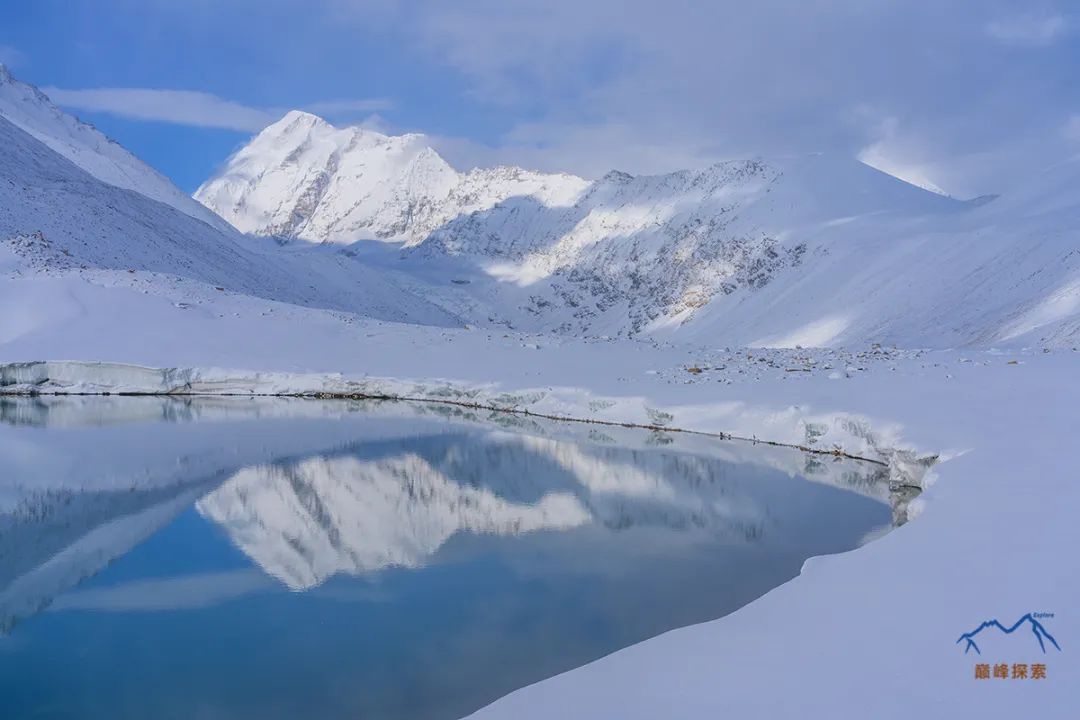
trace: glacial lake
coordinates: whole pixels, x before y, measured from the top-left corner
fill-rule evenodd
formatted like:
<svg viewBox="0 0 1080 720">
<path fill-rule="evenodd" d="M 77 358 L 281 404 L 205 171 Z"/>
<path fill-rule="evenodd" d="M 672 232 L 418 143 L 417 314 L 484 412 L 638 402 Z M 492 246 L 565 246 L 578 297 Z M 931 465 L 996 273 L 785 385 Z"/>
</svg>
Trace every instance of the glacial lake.
<svg viewBox="0 0 1080 720">
<path fill-rule="evenodd" d="M 887 531 L 902 512 L 881 466 L 778 448 L 680 434 L 566 423 L 431 404 L 285 399 L 0 397 L 0 718 L 336 718 L 454 720 L 518 689 L 666 631 L 726 615 L 797 575 L 807 557 L 850 550 Z"/>
</svg>

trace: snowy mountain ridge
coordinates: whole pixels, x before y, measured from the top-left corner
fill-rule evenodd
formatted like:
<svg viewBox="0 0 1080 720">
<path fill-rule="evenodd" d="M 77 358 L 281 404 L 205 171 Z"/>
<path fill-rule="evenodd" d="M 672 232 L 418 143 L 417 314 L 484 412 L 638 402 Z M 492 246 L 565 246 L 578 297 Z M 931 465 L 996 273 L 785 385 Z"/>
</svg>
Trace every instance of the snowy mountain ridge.
<svg viewBox="0 0 1080 720">
<path fill-rule="evenodd" d="M 518 305 L 526 318 L 539 322 L 530 329 L 634 335 L 683 324 L 715 299 L 755 294 L 785 271 L 795 272 L 809 255 L 828 251 L 819 239 L 870 226 L 879 235 L 896 223 L 927 216 L 946 216 L 964 208 L 963 204 L 916 188 L 859 163 L 825 156 L 811 156 L 778 160 L 755 159 L 720 163 L 709 167 L 654 176 L 634 176 L 615 171 L 590 184 L 573 205 L 553 208 L 529 198 L 511 198 L 491 208 L 452 220 L 408 252 L 429 261 L 439 255 L 471 258 L 502 285 L 492 306 Z M 514 298 L 506 284 L 522 289 Z"/>
<path fill-rule="evenodd" d="M 0 63 L 0 115 L 82 169 L 105 183 L 136 192 L 169 205 L 186 214 L 220 229 L 227 227 L 220 218 L 187 196 L 162 175 L 148 166 L 120 145 L 91 126 L 61 111 L 37 87 L 16 80 L 4 65 Z"/>
<path fill-rule="evenodd" d="M 449 325 L 459 324 L 454 317 L 384 280 L 368 269 L 341 256 L 286 254 L 253 245 L 229 227 L 223 232 L 143 195 L 102 183 L 0 117 L 0 247 L 9 247 L 20 260 L 24 272 L 94 276 L 107 283 L 147 281 L 140 273 L 152 274 L 150 281 L 156 292 L 188 294 L 187 302 L 194 302 L 190 280 L 213 292 L 231 291 L 295 305 L 359 313 L 374 317 Z M 0 321 L 0 341 L 7 339 L 9 323 L 18 324 L 18 313 Z M 37 317 L 46 312 L 47 304 L 39 304 L 33 315 Z"/>
<path fill-rule="evenodd" d="M 250 234 L 293 237 L 316 242 L 347 243 L 362 239 L 421 241 L 434 229 L 460 215 L 489 207 L 510 196 L 531 196 L 547 203 L 569 202 L 585 185 L 585 181 L 569 175 L 546 175 L 510 167 L 476 170 L 462 175 L 452 168 L 417 134 L 391 136 L 359 127 L 336 128 L 314 114 L 293 110 L 258 134 L 250 143 L 230 158 L 222 172 L 202 185 L 193 196 L 241 230 Z"/>
<path fill-rule="evenodd" d="M 389 136 L 358 127 L 336 128 L 308 112 L 292 111 L 263 131 L 229 160 L 224 170 L 201 187 L 194 196 L 245 232 L 338 244 L 374 239 L 400 241 L 402 251 L 383 270 L 459 318 L 534 331 L 621 335 L 664 332 L 690 322 L 714 301 L 757 293 L 783 273 L 798 274 L 804 260 L 827 252 L 835 237 L 861 233 L 886 237 L 922 218 L 946 218 L 975 207 L 916 187 L 853 160 L 819 155 L 792 158 L 739 160 L 655 176 L 633 176 L 616 170 L 593 182 L 567 175 L 545 175 L 509 166 L 457 173 L 418 135 Z"/>
<path fill-rule="evenodd" d="M 393 137 L 361 128 L 335 128 L 313 115 L 293 111 L 266 129 L 231 159 L 224 173 L 201 187 L 198 195 L 244 231 L 312 240 L 282 245 L 243 234 L 195 202 L 113 142 L 55 108 L 46 97 L 4 73 L 0 99 L 0 279 L 55 277 L 106 287 L 123 287 L 216 321 L 227 315 L 213 307 L 230 292 L 252 317 L 322 317 L 348 326 L 363 317 L 430 326 L 482 328 L 571 335 L 641 337 L 724 346 L 845 347 L 875 342 L 922 347 L 984 346 L 1033 342 L 1070 347 L 1080 335 L 1080 206 L 1073 191 L 1080 179 L 1077 162 L 1062 163 L 1010 194 L 985 202 L 962 202 L 925 191 L 853 160 L 823 155 L 734 161 L 651 177 L 612 172 L 594 181 L 504 167 L 457 173 L 418 134 Z M 87 311 L 48 284 L 4 281 L 0 297 L 28 310 L 0 317 L 0 343 L 10 343 Z"/>
<path fill-rule="evenodd" d="M 455 317 L 383 279 L 377 273 L 345 257 L 323 254 L 283 253 L 247 238 L 97 130 L 62 113 L 40 91 L 16 81 L 5 71 L 0 74 L 0 254 L 12 258 L 0 261 L 0 272 L 20 275 L 73 275 L 109 285 L 141 285 L 143 293 L 181 296 L 181 306 L 196 305 L 197 296 L 231 291 L 258 298 L 314 308 L 359 313 L 370 317 L 453 326 L 462 324 Z M 68 317 L 79 305 L 64 297 L 30 298 L 25 290 L 15 295 L 33 309 L 0 317 L 0 342 L 11 340 L 52 315 Z M 0 283 L 0 298 L 8 286 Z"/>
</svg>

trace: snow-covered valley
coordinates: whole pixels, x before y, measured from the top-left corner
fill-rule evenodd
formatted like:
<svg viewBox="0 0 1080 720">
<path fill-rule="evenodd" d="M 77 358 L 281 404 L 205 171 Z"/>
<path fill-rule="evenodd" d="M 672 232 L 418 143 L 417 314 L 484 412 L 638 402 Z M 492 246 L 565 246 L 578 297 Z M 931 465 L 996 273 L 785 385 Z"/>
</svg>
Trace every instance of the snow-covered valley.
<svg viewBox="0 0 1080 720">
<path fill-rule="evenodd" d="M 1080 596 L 1080 570 L 1062 554 L 1076 542 L 1073 517 L 1080 503 L 1070 446 L 1080 419 L 1080 164 L 1068 160 L 1003 196 L 974 203 L 936 195 L 851 160 L 826 156 L 741 160 L 655 177 L 613 172 L 595 180 L 509 168 L 454 170 L 419 137 L 329 126 L 309 113 L 291 113 L 254 138 L 190 199 L 130 154 L 0 69 L 0 393 L 321 394 L 410 398 L 596 421 L 725 434 L 871 458 L 926 490 L 905 512 L 915 521 L 853 552 L 809 560 L 798 577 L 725 618 L 668 633 L 509 695 L 477 717 L 740 717 L 835 716 L 856 706 L 868 717 L 971 715 L 1064 717 L 1077 705 L 1075 641 L 1080 621 L 1068 612 Z M 1047 681 L 980 685 L 955 637 L 990 618 L 1014 619 L 1028 612 L 1049 612 L 1063 651 L 1045 656 L 1003 645 L 992 661 L 1047 662 Z M 424 491 L 456 505 L 487 507 L 489 514 L 411 518 L 422 531 L 394 562 L 408 566 L 454 533 L 498 532 L 489 515 L 503 513 L 506 523 L 538 527 L 603 513 L 603 506 L 494 506 L 466 486 L 449 486 L 429 463 Z M 298 563 L 296 548 L 267 546 L 242 502 L 254 480 L 242 474 L 201 501 L 200 511 L 229 528 L 238 546 L 258 546 L 283 582 L 304 587 L 337 570 L 375 566 L 387 559 L 341 545 L 318 567 Z M 392 466 L 352 466 L 346 459 L 296 464 L 290 476 L 339 504 L 395 504 L 396 489 L 376 482 Z M 134 544 L 199 489 L 195 485 L 129 497 L 110 543 L 121 549 Z M 108 560 L 88 534 L 86 557 L 64 566 L 0 607 L 17 616 Z M 367 497 L 348 496 L 333 479 L 343 471 L 376 477 Z M 283 523 L 296 511 L 286 492 L 264 499 Z M 41 465 L 42 480 L 77 470 L 54 459 Z M 282 482 L 282 468 L 263 464 L 259 482 Z M 586 459 L 560 457 L 583 475 Z M 488 411 L 444 405 L 480 418 Z"/>
</svg>

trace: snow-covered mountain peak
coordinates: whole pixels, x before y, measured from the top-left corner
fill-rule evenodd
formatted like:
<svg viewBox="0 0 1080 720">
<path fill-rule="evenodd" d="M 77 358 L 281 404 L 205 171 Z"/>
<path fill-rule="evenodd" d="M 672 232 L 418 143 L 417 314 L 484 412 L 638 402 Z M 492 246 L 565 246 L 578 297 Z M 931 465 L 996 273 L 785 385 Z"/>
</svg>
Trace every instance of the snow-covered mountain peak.
<svg viewBox="0 0 1080 720">
<path fill-rule="evenodd" d="M 566 202 L 582 190 L 586 181 L 565 174 L 546 175 L 512 167 L 501 167 L 458 173 L 431 146 L 423 134 L 388 135 L 361 127 L 338 128 L 310 113 L 294 110 L 262 131 L 229 160 L 222 172 L 199 188 L 194 197 L 246 233 L 294 237 L 316 242 L 351 242 L 367 239 L 420 242 L 434 229 L 457 217 L 488 208 L 513 195 L 535 195 L 543 202 Z"/>
<path fill-rule="evenodd" d="M 304 306 L 326 308 L 397 320 L 431 321 L 441 325 L 460 325 L 459 319 L 434 307 L 366 267 L 328 253 L 281 253 L 262 243 L 250 243 L 220 218 L 221 230 L 141 194 L 103 183 L 0 115 L 0 268 L 5 276 L 9 272 L 49 275 L 73 273 L 107 282 L 144 282 L 165 295 L 182 291 L 186 305 L 194 293 L 227 291 Z M 0 323 L 0 342 L 13 325 Z M 14 309 L 6 317 L 25 317 Z"/>
<path fill-rule="evenodd" d="M 271 125 L 265 130 L 271 130 L 281 126 L 288 127 L 305 126 L 309 127 L 324 126 L 330 126 L 327 122 L 317 115 L 301 110 L 294 109 L 288 112 L 276 123 Z"/>
<path fill-rule="evenodd" d="M 408 232 L 409 221 L 418 209 L 443 198 L 458 176 L 418 135 L 391 136 L 358 127 L 337 128 L 314 114 L 293 110 L 255 136 L 250 143 L 230 158 L 222 172 L 198 189 L 194 197 L 217 212 L 243 232 L 294 237 L 315 241 L 348 242 L 359 239 L 396 239 Z"/>
<path fill-rule="evenodd" d="M 97 179 L 114 186 L 137 192 L 154 200 L 168 204 L 184 213 L 221 229 L 226 227 L 222 220 L 174 186 L 169 180 L 92 126 L 61 111 L 38 88 L 16 79 L 7 68 L 0 65 L 0 115 Z"/>
</svg>

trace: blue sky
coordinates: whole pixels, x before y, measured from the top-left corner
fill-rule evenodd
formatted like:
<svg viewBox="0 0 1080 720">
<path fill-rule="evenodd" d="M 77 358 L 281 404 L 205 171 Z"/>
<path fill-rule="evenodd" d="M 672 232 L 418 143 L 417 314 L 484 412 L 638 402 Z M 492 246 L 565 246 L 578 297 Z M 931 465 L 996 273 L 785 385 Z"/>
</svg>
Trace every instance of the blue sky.
<svg viewBox="0 0 1080 720">
<path fill-rule="evenodd" d="M 430 58 L 422 59 L 401 51 L 401 39 L 391 27 L 383 31 L 333 27 L 333 15 L 303 10 L 301 3 L 282 3 L 276 13 L 274 3 L 226 3 L 204 3 L 139 3 L 120 0 L 106 4 L 83 0 L 37 0 L 27 3 L 5 2 L 0 13 L 0 44 L 7 49 L 0 57 L 19 78 L 43 88 L 84 89 L 117 88 L 177 89 L 205 93 L 249 107 L 285 110 L 314 103 L 338 100 L 381 100 L 398 126 L 446 134 L 493 138 L 500 130 L 499 119 L 465 98 L 464 78 Z M 95 112 L 75 106 L 72 110 L 172 177 L 184 189 L 191 191 L 256 129 L 218 128 L 210 117 L 202 125 L 129 119 L 120 113 Z M 370 111 L 325 113 L 336 122 L 354 122 L 368 119 Z M 228 113 L 221 112 L 220 124 L 229 124 Z"/>
<path fill-rule="evenodd" d="M 655 173 L 737 156 L 832 152 L 856 156 L 913 181 L 963 196 L 1006 190 L 1018 179 L 1076 152 L 1080 137 L 1080 101 L 1073 71 L 1080 61 L 1079 22 L 1066 2 L 836 0 L 735 2 L 615 0 L 525 2 L 518 0 L 278 0 L 110 0 L 0 0 L 0 58 L 17 77 L 42 87 L 56 102 L 105 131 L 191 191 L 252 133 L 288 108 L 307 108 L 336 123 L 362 122 L 387 132 L 420 131 L 457 167 L 506 162 L 596 176 L 611 168 Z"/>
</svg>

